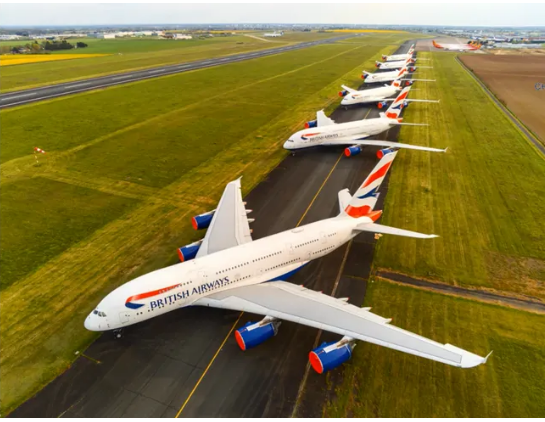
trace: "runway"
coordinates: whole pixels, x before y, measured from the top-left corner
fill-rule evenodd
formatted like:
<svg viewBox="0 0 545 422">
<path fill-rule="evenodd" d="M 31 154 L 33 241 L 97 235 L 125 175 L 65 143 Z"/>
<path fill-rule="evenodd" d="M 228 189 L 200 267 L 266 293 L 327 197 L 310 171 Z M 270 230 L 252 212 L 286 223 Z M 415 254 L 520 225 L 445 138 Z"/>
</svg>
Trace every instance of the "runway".
<svg viewBox="0 0 545 422">
<path fill-rule="evenodd" d="M 127 72 L 57 84 L 0 94 L 0 109 L 27 104 L 39 101 L 118 85 L 200 69 L 258 58 L 267 56 L 329 43 L 352 37 L 354 35 L 344 35 L 338 37 L 257 51 L 221 57 L 205 59 L 196 61 Z"/>
<path fill-rule="evenodd" d="M 110 333 L 105 333 L 85 351 L 72 367 L 10 415 L 15 417 L 193 417 L 261 417 L 320 416 L 322 405 L 332 390 L 331 382 L 335 383 L 335 370 L 326 386 L 326 377 L 307 370 L 308 352 L 320 341 L 339 337 L 328 333 L 322 335 L 315 329 L 283 321 L 278 335 L 255 349 L 243 353 L 238 347 L 231 332 L 250 320 L 257 321 L 262 317 L 207 308 L 194 307 L 180 310 L 127 328 L 121 340 L 115 340 Z M 378 161 L 375 154 L 378 148 L 367 147 L 357 157 L 345 158 L 340 147 L 315 149 L 288 156 L 276 169 L 245 198 L 255 220 L 252 226 L 255 239 L 338 214 L 337 192 L 347 187 L 353 193 Z M 288 281 L 340 297 L 350 297 L 350 303 L 362 305 L 367 283 L 347 276 L 356 276 L 367 280 L 372 260 L 374 243 L 372 234 L 364 233 L 330 255 L 312 262 Z M 338 108 L 331 116 L 337 123 L 379 116 L 376 106 L 345 109 Z M 382 209 L 387 187 L 387 179 L 383 184 L 377 209 Z M 380 137 L 395 140 L 399 131 L 397 127 Z M 407 41 L 396 53 L 406 52 L 411 44 Z"/>
</svg>

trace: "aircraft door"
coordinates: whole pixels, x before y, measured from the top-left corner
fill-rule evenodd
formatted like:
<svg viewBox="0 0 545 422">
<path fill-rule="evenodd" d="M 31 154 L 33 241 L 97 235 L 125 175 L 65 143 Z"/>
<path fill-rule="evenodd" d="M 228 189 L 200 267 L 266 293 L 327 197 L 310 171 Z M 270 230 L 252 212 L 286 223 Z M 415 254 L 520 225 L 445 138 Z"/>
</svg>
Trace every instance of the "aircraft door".
<svg viewBox="0 0 545 422">
<path fill-rule="evenodd" d="M 130 314 L 127 312 L 120 312 L 119 315 L 119 317 L 121 324 L 125 324 L 129 322 L 129 320 Z"/>
</svg>

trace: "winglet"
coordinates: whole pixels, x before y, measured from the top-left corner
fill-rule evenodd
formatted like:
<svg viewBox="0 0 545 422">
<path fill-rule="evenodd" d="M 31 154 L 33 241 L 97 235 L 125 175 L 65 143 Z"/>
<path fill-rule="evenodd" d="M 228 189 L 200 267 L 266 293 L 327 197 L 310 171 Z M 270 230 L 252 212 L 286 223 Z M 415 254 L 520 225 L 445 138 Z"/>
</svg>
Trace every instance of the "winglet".
<svg viewBox="0 0 545 422">
<path fill-rule="evenodd" d="M 483 363 L 486 363 L 489 357 L 492 355 L 493 351 L 490 351 L 490 352 L 484 359 Z"/>
</svg>

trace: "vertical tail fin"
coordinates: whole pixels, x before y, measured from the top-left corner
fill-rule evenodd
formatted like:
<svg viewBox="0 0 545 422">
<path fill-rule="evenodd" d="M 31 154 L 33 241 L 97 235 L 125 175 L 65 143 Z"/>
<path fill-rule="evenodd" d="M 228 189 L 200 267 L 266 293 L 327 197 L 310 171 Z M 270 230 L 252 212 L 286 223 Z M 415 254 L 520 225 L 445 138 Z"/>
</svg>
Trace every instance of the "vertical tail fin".
<svg viewBox="0 0 545 422">
<path fill-rule="evenodd" d="M 378 190 L 398 152 L 394 150 L 382 150 L 382 157 L 375 167 L 351 199 L 344 211 L 348 215 L 354 218 L 368 216 L 377 220 L 381 213 L 374 213 L 370 215 L 378 199 Z"/>
<path fill-rule="evenodd" d="M 405 108 L 405 101 L 407 97 L 411 87 L 409 86 L 404 88 L 398 96 L 392 103 L 385 113 L 385 117 L 393 119 L 397 119 L 399 116 L 404 106 Z"/>
</svg>

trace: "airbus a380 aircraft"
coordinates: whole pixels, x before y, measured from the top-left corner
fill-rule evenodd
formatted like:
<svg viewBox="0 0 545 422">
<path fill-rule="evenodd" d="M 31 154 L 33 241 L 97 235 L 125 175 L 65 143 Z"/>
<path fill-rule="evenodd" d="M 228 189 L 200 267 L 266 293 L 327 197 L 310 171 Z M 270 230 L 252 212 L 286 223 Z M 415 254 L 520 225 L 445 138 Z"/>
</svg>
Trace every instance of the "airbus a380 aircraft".
<svg viewBox="0 0 545 422">
<path fill-rule="evenodd" d="M 385 61 L 391 61 L 406 60 L 413 57 L 414 49 L 414 44 L 411 46 L 406 54 L 385 55 L 382 55 L 382 59 Z"/>
<path fill-rule="evenodd" d="M 344 97 L 341 101 L 341 106 L 346 106 L 359 104 L 378 103 L 378 108 L 381 109 L 387 106 L 389 102 L 396 100 L 393 98 L 389 98 L 401 90 L 400 83 L 399 81 L 394 81 L 389 85 L 386 84 L 382 87 L 375 88 L 358 91 L 350 88 L 342 84 L 343 91 L 339 91 L 339 96 Z M 409 102 L 422 102 L 439 103 L 439 100 L 433 100 L 411 99 L 406 98 L 403 103 L 403 107 L 406 108 Z"/>
<path fill-rule="evenodd" d="M 420 79 L 404 79 L 403 77 L 404 75 L 408 76 L 409 72 L 407 67 L 405 66 L 399 70 L 396 70 L 388 72 L 376 73 L 372 73 L 364 71 L 361 77 L 366 84 L 384 82 L 389 82 L 397 80 L 402 81 L 407 81 L 407 85 L 411 84 L 411 81 L 426 81 L 433 82 L 436 80 Z M 411 68 L 412 71 L 416 70 L 416 66 Z"/>
<path fill-rule="evenodd" d="M 284 148 L 292 151 L 321 146 L 352 145 L 345 149 L 345 155 L 349 157 L 360 153 L 362 146 L 374 146 L 415 149 L 438 152 L 444 152 L 445 150 L 387 141 L 381 140 L 366 140 L 367 137 L 381 133 L 397 125 L 426 125 L 413 123 L 402 123 L 403 118 L 399 118 L 401 110 L 405 107 L 405 103 L 410 87 L 405 87 L 385 113 L 380 113 L 380 118 L 369 119 L 337 124 L 332 119 L 328 118 L 322 110 L 317 113 L 317 119 L 306 123 L 307 129 L 296 132 L 284 143 Z"/>
<path fill-rule="evenodd" d="M 339 299 L 282 281 L 312 260 L 325 256 L 350 240 L 361 232 L 382 233 L 424 239 L 437 237 L 375 224 L 382 211 L 372 211 L 378 199 L 378 190 L 398 151 L 384 150 L 380 160 L 353 197 L 346 189 L 339 192 L 340 212 L 338 216 L 299 227 L 257 240 L 252 241 L 246 209 L 241 196 L 240 179 L 228 184 L 215 211 L 194 217 L 194 227 L 209 228 L 203 240 L 179 249 L 179 255 L 183 262 L 142 276 L 121 286 L 105 297 L 85 321 L 85 328 L 94 331 L 104 331 L 125 327 L 186 306 L 205 306 L 247 312 L 265 316 L 260 322 L 250 322 L 235 331 L 235 339 L 242 350 L 254 347 L 277 334 L 281 319 L 340 334 L 343 338 L 336 342 L 323 344 L 309 353 L 309 361 L 318 374 L 335 368 L 350 358 L 356 340 L 365 341 L 462 368 L 469 368 L 484 363 L 487 359 L 448 344 L 441 344 L 391 325 L 389 320 L 369 312 L 369 308 L 361 308 L 347 303 L 346 299 Z"/>
<path fill-rule="evenodd" d="M 447 51 L 475 51 L 480 49 L 482 45 L 478 44 L 444 44 L 440 44 L 436 42 L 433 40 L 432 42 L 434 47 L 439 49 L 443 49 Z"/>
</svg>

